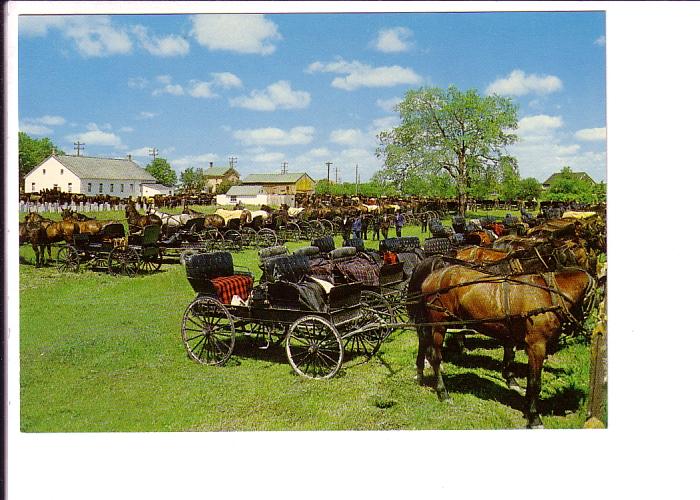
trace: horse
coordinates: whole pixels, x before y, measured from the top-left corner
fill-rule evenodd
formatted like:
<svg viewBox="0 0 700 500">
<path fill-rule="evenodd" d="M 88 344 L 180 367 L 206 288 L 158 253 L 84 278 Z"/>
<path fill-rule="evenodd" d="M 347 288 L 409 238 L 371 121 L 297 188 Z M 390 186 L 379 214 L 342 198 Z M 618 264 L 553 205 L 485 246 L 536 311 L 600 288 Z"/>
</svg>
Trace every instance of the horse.
<svg viewBox="0 0 700 500">
<path fill-rule="evenodd" d="M 62 212 L 62 217 L 63 221 L 75 223 L 78 225 L 80 233 L 94 235 L 98 235 L 104 225 L 110 223 L 107 221 L 99 221 L 94 218 L 90 218 L 83 214 L 80 214 L 70 209 L 64 209 Z"/>
<path fill-rule="evenodd" d="M 528 357 L 528 369 L 525 412 L 528 428 L 543 428 L 537 407 L 541 386 L 541 374 L 548 347 L 552 347 L 564 329 L 580 326 L 580 321 L 592 302 L 596 282 L 584 269 L 572 268 L 541 274 L 529 274 L 514 276 L 498 276 L 461 265 L 447 265 L 441 257 L 436 256 L 423 260 L 415 269 L 408 286 L 408 314 L 416 326 L 419 346 L 416 361 L 416 380 L 422 384 L 426 355 L 436 377 L 436 392 L 440 400 L 450 400 L 440 370 L 442 347 L 446 332 L 446 322 L 468 322 L 473 330 L 501 341 L 504 346 L 503 376 L 509 388 L 519 390 L 513 370 L 514 346 L 524 346 Z"/>
<path fill-rule="evenodd" d="M 187 205 L 183 209 L 183 214 L 193 215 L 195 216 L 204 217 L 204 229 L 216 229 L 220 230 L 224 229 L 226 225 L 226 221 L 221 215 L 215 214 L 204 214 L 200 212 L 197 212 L 191 209 Z"/>
<path fill-rule="evenodd" d="M 188 214 L 184 214 L 175 215 L 161 212 L 152 207 L 147 210 L 147 214 L 152 214 L 160 218 L 162 222 L 162 231 L 164 231 L 164 235 L 169 235 L 183 225 L 188 221 L 194 217 Z"/>
<path fill-rule="evenodd" d="M 133 202 L 129 202 L 126 206 L 125 213 L 130 229 L 133 227 L 141 230 L 149 225 L 155 225 L 162 226 L 162 220 L 159 216 L 152 214 L 141 215 L 137 210 Z"/>
<path fill-rule="evenodd" d="M 45 227 L 39 222 L 26 222 L 22 223 L 19 223 L 19 241 L 20 245 L 28 242 L 32 243 L 32 247 L 35 254 L 35 265 L 37 268 L 46 264 L 45 251 L 46 247 L 50 248 Z"/>
<path fill-rule="evenodd" d="M 25 218 L 25 223 L 32 224 L 39 224 L 44 228 L 46 239 L 46 245 L 45 247 L 48 252 L 48 259 L 52 260 L 51 244 L 63 241 L 70 244 L 73 244 L 73 236 L 80 233 L 81 229 L 79 224 L 72 220 L 67 220 L 55 221 L 44 217 L 35 212 L 31 212 Z"/>
</svg>

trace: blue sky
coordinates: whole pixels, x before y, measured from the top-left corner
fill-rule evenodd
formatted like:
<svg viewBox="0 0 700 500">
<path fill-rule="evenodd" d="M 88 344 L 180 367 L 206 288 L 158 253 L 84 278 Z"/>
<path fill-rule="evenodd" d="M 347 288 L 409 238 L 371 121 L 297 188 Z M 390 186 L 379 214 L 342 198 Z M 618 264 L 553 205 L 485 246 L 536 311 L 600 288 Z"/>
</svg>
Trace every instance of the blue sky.
<svg viewBox="0 0 700 500">
<path fill-rule="evenodd" d="M 325 162 L 332 161 L 341 181 L 354 181 L 355 163 L 365 181 L 382 165 L 375 155 L 377 132 L 399 123 L 392 107 L 409 89 L 427 85 L 478 89 L 483 94 L 494 92 L 512 97 L 519 107 L 521 141 L 508 150 L 518 158 L 521 176 L 543 180 L 566 165 L 589 174 L 597 181 L 606 179 L 605 48 L 605 15 L 600 12 L 563 13 L 470 13 L 356 14 L 20 16 L 19 23 L 19 128 L 35 137 L 48 136 L 69 154 L 76 140 L 86 144 L 83 155 L 123 157 L 129 153 L 144 167 L 148 162 L 147 150 L 153 147 L 179 171 L 190 166 L 224 165 L 235 155 L 240 173 L 278 172 L 283 161 L 290 171 L 305 171 L 318 180 L 326 176 Z"/>
</svg>

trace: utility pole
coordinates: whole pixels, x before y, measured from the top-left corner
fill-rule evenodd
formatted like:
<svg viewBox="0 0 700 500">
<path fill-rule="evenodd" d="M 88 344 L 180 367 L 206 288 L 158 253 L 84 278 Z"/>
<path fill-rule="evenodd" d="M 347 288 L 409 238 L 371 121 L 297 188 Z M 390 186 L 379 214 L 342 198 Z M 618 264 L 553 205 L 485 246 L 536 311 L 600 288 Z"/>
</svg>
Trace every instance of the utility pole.
<svg viewBox="0 0 700 500">
<path fill-rule="evenodd" d="M 330 162 L 326 162 L 327 170 L 327 182 L 329 186 L 330 184 L 330 167 L 332 164 L 332 162 L 328 161 Z"/>
<path fill-rule="evenodd" d="M 288 163 L 289 162 L 285 161 L 282 163 L 282 167 L 281 174 L 286 174 L 288 169 Z"/>
<path fill-rule="evenodd" d="M 77 156 L 80 156 L 81 146 L 83 146 L 82 150 L 83 148 L 84 150 L 85 143 L 80 143 L 80 141 L 76 141 L 78 142 L 74 142 L 74 149 L 77 150 Z"/>
<path fill-rule="evenodd" d="M 338 184 L 338 167 L 336 164 L 335 169 L 335 183 Z"/>
<path fill-rule="evenodd" d="M 158 150 L 154 147 L 150 149 L 148 154 L 153 157 L 153 162 L 155 162 L 156 157 L 158 154 Z"/>
<path fill-rule="evenodd" d="M 358 164 L 356 164 L 355 172 L 356 176 L 356 197 L 359 193 L 359 177 L 358 168 Z"/>
<path fill-rule="evenodd" d="M 237 157 L 235 156 L 229 156 L 229 164 L 231 168 L 235 168 L 237 164 Z"/>
</svg>

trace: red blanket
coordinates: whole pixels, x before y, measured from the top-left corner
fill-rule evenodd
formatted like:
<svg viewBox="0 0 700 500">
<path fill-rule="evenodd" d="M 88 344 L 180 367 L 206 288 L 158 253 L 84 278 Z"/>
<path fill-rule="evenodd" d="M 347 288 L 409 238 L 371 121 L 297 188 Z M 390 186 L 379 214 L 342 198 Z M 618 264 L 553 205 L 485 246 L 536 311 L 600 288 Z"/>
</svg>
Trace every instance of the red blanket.
<svg viewBox="0 0 700 500">
<path fill-rule="evenodd" d="M 230 304 L 233 296 L 237 295 L 244 301 L 247 299 L 252 288 L 253 280 L 250 276 L 242 275 L 233 275 L 235 276 L 220 277 L 212 279 L 211 281 L 217 292 L 217 295 L 220 301 L 225 304 Z"/>
</svg>

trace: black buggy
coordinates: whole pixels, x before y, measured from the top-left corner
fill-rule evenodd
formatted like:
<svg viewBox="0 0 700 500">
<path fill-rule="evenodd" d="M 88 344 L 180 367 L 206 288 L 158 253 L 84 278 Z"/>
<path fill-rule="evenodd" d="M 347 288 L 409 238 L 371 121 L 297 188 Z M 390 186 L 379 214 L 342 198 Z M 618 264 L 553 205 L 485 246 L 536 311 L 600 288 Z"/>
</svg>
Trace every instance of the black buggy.
<svg viewBox="0 0 700 500">
<path fill-rule="evenodd" d="M 235 267 L 230 252 L 215 252 L 191 256 L 185 263 L 187 278 L 197 295 L 185 310 L 181 327 L 182 338 L 189 356 L 202 364 L 223 365 L 233 353 L 236 337 L 240 335 L 257 337 L 266 343 L 265 348 L 272 344 L 283 344 L 288 361 L 297 374 L 310 379 L 325 379 L 333 377 L 341 368 L 347 347 L 355 348 L 369 355 L 375 354 L 391 331 L 392 315 L 384 308 L 385 300 L 377 307 L 373 300 L 377 298 L 363 290 L 363 283 L 350 283 L 331 286 L 310 277 L 309 257 L 305 255 L 280 255 L 264 261 L 266 281 L 253 287 L 253 275 L 248 270 Z"/>
</svg>

